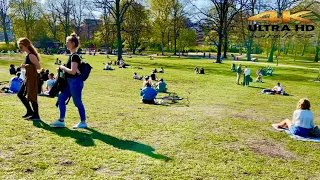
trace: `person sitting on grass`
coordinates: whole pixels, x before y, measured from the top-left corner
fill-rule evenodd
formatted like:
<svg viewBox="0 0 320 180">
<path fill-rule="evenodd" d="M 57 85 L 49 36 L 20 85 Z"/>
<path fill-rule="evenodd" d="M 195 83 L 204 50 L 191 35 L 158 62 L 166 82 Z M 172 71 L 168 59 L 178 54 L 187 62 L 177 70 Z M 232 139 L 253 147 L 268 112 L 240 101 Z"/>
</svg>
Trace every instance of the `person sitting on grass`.
<svg viewBox="0 0 320 180">
<path fill-rule="evenodd" d="M 46 90 L 45 94 L 48 94 L 56 82 L 56 80 L 53 73 L 50 73 L 49 76 L 49 80 L 47 80 Z"/>
<path fill-rule="evenodd" d="M 262 82 L 262 69 L 258 69 L 260 70 L 257 70 L 256 75 L 257 73 L 257 77 L 256 82 Z"/>
<path fill-rule="evenodd" d="M 282 86 L 281 86 L 279 82 L 278 82 L 276 86 L 275 87 L 271 89 L 271 92 L 278 94 L 283 94 L 284 91 Z"/>
<path fill-rule="evenodd" d="M 138 76 L 136 72 L 134 72 L 133 79 L 140 80 L 144 79 L 143 78 L 143 76 L 139 77 L 141 76 Z"/>
<path fill-rule="evenodd" d="M 111 63 L 109 61 L 109 64 L 108 62 L 103 70 L 116 70 L 111 67 Z"/>
<path fill-rule="evenodd" d="M 199 74 L 205 74 L 204 69 L 205 68 L 200 68 Z"/>
<path fill-rule="evenodd" d="M 60 61 L 57 57 L 56 60 L 55 65 L 61 65 L 61 59 Z"/>
<path fill-rule="evenodd" d="M 167 90 L 166 85 L 167 85 L 164 81 L 163 79 L 160 79 L 159 83 L 156 84 L 157 90 L 156 88 L 157 92 L 166 92 Z"/>
<path fill-rule="evenodd" d="M 156 75 L 154 70 L 151 75 L 150 74 L 151 80 L 156 81 Z"/>
<path fill-rule="evenodd" d="M 232 63 L 231 67 L 231 71 L 234 72 L 236 72 L 236 67 L 234 63 Z"/>
<path fill-rule="evenodd" d="M 143 84 L 142 88 L 144 88 L 146 85 L 148 83 L 152 85 L 151 78 L 150 76 L 146 76 L 145 75 Z"/>
<path fill-rule="evenodd" d="M 158 73 L 157 69 L 154 69 L 154 73 Z"/>
<path fill-rule="evenodd" d="M 148 81 L 145 85 L 145 86 L 140 92 L 140 96 L 142 96 L 142 102 L 146 104 L 155 104 L 155 99 L 157 95 L 158 92 L 154 89 L 152 88 L 150 83 Z"/>
<path fill-rule="evenodd" d="M 2 90 L 6 93 L 13 93 L 15 94 L 19 92 L 22 84 L 23 82 L 24 81 L 20 78 L 19 78 L 21 74 L 20 72 L 17 72 L 15 77 L 12 78 L 9 83 L 9 87 L 3 87 Z"/>
<path fill-rule="evenodd" d="M 194 72 L 197 74 L 199 74 L 199 70 L 197 66 L 194 68 Z"/>
<path fill-rule="evenodd" d="M 312 112 L 310 110 L 311 106 L 309 100 L 305 98 L 303 98 L 299 100 L 297 107 L 293 114 L 293 118 L 292 120 L 286 119 L 278 124 L 274 125 L 278 128 L 288 128 L 292 134 L 305 137 L 305 136 L 309 136 L 309 131 L 313 129 L 314 127 L 314 116 Z"/>
<path fill-rule="evenodd" d="M 14 65 L 12 63 L 10 66 L 9 73 L 10 71 L 10 75 L 16 75 L 17 72 Z"/>
<path fill-rule="evenodd" d="M 161 69 L 159 72 L 160 73 L 164 73 L 164 68 L 162 66 Z"/>
</svg>

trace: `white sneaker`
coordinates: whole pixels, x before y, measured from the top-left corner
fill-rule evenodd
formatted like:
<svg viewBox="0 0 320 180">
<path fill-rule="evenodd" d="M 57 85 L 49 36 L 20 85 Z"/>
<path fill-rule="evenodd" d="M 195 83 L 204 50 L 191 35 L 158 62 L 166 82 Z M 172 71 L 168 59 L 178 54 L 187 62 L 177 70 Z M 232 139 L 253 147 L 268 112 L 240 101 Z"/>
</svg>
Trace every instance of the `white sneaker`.
<svg viewBox="0 0 320 180">
<path fill-rule="evenodd" d="M 79 123 L 72 127 L 75 129 L 82 128 L 87 128 L 87 124 L 85 123 L 80 123 L 82 122 Z"/>
<path fill-rule="evenodd" d="M 51 128 L 52 127 L 65 127 L 65 123 L 58 120 L 54 121 L 56 122 L 50 123 Z"/>
</svg>

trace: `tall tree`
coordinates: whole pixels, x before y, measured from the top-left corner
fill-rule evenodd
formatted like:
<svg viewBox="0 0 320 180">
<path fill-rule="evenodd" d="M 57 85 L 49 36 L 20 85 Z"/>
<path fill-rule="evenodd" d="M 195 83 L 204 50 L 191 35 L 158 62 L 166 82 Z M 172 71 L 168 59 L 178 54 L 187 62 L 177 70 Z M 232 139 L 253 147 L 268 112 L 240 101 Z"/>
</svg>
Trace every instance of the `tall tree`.
<svg viewBox="0 0 320 180">
<path fill-rule="evenodd" d="M 137 49 L 139 45 L 139 42 L 142 36 L 148 29 L 149 25 L 147 12 L 142 4 L 134 3 L 129 8 L 124 18 L 123 29 L 125 33 L 125 35 L 124 39 L 126 39 L 133 54 L 135 54 Z"/>
<path fill-rule="evenodd" d="M 75 6 L 73 1 L 71 0 L 57 0 L 55 4 L 55 9 L 58 13 L 58 16 L 59 22 L 63 27 L 65 35 L 65 39 L 68 35 L 69 37 L 71 21 L 71 17 L 73 10 Z"/>
<path fill-rule="evenodd" d="M 170 15 L 171 14 L 173 5 L 172 0 L 150 0 L 151 8 L 151 12 L 154 18 L 154 27 L 156 31 L 154 32 L 160 32 L 161 45 L 162 55 L 164 55 L 164 51 L 165 37 L 166 33 L 168 33 L 168 30 L 171 22 Z"/>
<path fill-rule="evenodd" d="M 9 22 L 10 22 L 9 11 L 10 5 L 8 0 L 0 0 L 0 20 L 5 39 L 5 43 L 8 45 L 9 44 L 8 31 L 7 33 Z"/>
<path fill-rule="evenodd" d="M 74 0 L 74 6 L 71 10 L 72 17 L 72 25 L 74 26 L 76 34 L 80 35 L 82 28 L 81 30 L 81 26 L 85 17 L 87 17 L 86 11 L 89 7 L 88 8 L 89 4 L 87 1 L 88 0 Z"/>
<path fill-rule="evenodd" d="M 57 40 L 58 21 L 58 17 L 59 15 L 55 7 L 56 7 L 56 1 L 50 1 L 48 0 L 46 3 L 46 8 L 40 9 L 41 12 L 43 17 L 45 20 L 52 34 L 54 40 Z"/>
<path fill-rule="evenodd" d="M 15 27 L 16 27 L 15 30 L 18 31 L 17 27 L 18 28 L 24 27 L 24 32 L 27 37 L 31 39 L 33 39 L 36 32 L 34 31 L 34 27 L 36 22 L 39 18 L 39 11 L 38 4 L 36 1 L 32 0 L 13 0 L 12 4 L 11 5 L 12 9 L 12 13 L 16 15 L 13 22 Z"/>
<path fill-rule="evenodd" d="M 122 44 L 123 42 L 121 36 L 121 26 L 123 22 L 125 13 L 131 4 L 132 4 L 133 0 L 121 0 L 123 1 L 117 0 L 94 0 L 94 4 L 95 3 L 97 7 L 106 7 L 114 19 L 116 24 L 117 32 L 117 38 L 118 54 L 118 58 L 119 60 L 122 56 Z"/>
<path fill-rule="evenodd" d="M 186 12 L 185 13 L 184 8 L 185 6 L 181 3 L 178 1 L 180 0 L 171 0 L 173 1 L 172 8 L 173 24 L 174 42 L 174 55 L 176 55 L 177 51 L 177 40 L 179 36 L 179 34 L 181 30 L 185 25 L 184 22 L 185 22 L 185 18 Z"/>
<path fill-rule="evenodd" d="M 242 11 L 244 7 L 248 0 L 210 0 L 213 6 L 208 12 L 204 12 L 202 10 L 201 13 L 206 16 L 203 20 L 205 21 L 205 27 L 210 29 L 216 31 L 218 35 L 218 42 L 216 43 L 217 47 L 217 58 L 216 63 L 221 63 L 221 59 L 222 49 L 223 39 L 227 36 L 223 33 L 227 33 L 229 32 L 224 29 L 228 29 L 233 21 L 235 16 L 241 11 Z"/>
</svg>

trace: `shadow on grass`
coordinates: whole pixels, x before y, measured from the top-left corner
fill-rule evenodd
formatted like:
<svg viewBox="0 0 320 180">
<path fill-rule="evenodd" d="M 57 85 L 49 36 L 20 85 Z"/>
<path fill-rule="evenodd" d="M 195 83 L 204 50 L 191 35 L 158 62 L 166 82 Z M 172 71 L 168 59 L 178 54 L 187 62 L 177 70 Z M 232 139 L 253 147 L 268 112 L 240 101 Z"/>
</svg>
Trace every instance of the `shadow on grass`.
<svg viewBox="0 0 320 180">
<path fill-rule="evenodd" d="M 250 88 L 261 89 L 267 89 L 263 87 L 251 86 L 249 85 L 248 87 Z"/>
<path fill-rule="evenodd" d="M 87 133 L 75 130 L 71 130 L 67 128 L 53 128 L 49 125 L 46 123 L 42 121 L 33 121 L 33 125 L 37 127 L 54 133 L 62 137 L 70 137 L 76 140 L 76 143 L 82 146 L 95 146 L 94 139 L 96 139 L 101 141 L 114 147 L 119 149 L 132 151 L 146 155 L 155 159 L 158 159 L 166 161 L 172 160 L 171 158 L 163 155 L 154 153 L 155 149 L 150 146 L 140 143 L 134 141 L 126 140 L 122 140 L 112 136 L 105 134 L 99 132 L 91 128 L 85 129 L 89 131 L 89 133 Z"/>
</svg>

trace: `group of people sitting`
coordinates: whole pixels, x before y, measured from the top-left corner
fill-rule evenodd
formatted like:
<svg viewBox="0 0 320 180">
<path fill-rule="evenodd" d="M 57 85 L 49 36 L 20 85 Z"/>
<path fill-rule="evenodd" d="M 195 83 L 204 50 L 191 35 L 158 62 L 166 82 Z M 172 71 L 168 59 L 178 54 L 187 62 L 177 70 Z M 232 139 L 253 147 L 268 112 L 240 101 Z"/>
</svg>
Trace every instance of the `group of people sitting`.
<svg viewBox="0 0 320 180">
<path fill-rule="evenodd" d="M 61 59 L 60 61 L 57 57 L 56 60 L 55 65 L 61 65 Z"/>
<path fill-rule="evenodd" d="M 21 67 L 19 66 L 16 70 L 15 65 L 11 64 L 9 70 L 10 75 L 16 75 L 18 71 L 19 73 L 21 71 Z"/>
<path fill-rule="evenodd" d="M 201 67 L 200 69 L 196 66 L 194 69 L 195 73 L 198 74 L 205 74 L 204 70 L 205 69 Z"/>
<path fill-rule="evenodd" d="M 143 86 L 140 92 L 140 96 L 142 96 L 142 103 L 149 104 L 155 104 L 155 100 L 158 93 L 159 92 L 167 92 L 167 84 L 163 81 L 165 80 L 161 79 L 157 83 L 153 85 L 152 82 L 151 78 L 148 76 L 144 78 Z"/>
</svg>

